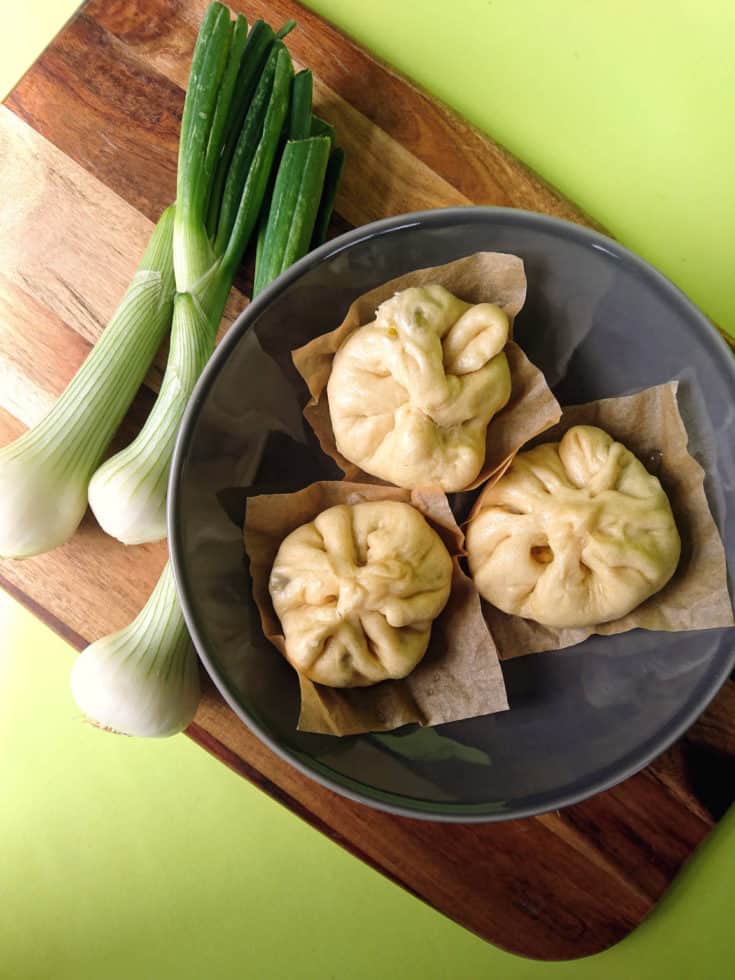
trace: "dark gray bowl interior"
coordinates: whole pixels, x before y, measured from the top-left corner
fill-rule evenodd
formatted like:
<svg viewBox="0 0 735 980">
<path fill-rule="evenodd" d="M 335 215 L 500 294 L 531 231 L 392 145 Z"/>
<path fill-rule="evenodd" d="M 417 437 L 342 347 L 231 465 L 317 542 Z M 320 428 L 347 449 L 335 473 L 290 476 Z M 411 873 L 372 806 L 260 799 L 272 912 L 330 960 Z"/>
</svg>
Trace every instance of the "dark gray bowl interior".
<svg viewBox="0 0 735 980">
<path fill-rule="evenodd" d="M 726 630 L 672 634 L 635 631 L 613 637 L 594 637 L 574 648 L 517 659 L 503 666 L 512 711 L 426 730 L 407 728 L 394 733 L 341 739 L 297 733 L 298 691 L 295 675 L 261 633 L 243 553 L 241 527 L 248 494 L 294 491 L 317 479 L 341 477 L 340 471 L 322 454 L 301 414 L 307 392 L 291 364 L 289 351 L 337 325 L 355 296 L 396 275 L 482 250 L 510 251 L 524 258 L 529 296 L 516 325 L 516 338 L 545 374 L 563 405 L 622 394 L 679 377 L 680 405 L 689 430 L 691 450 L 706 469 L 709 500 L 729 552 L 735 550 L 734 457 L 735 373 L 729 351 L 697 310 L 663 277 L 609 239 L 563 222 L 516 210 L 469 208 L 427 212 L 388 220 L 352 232 L 320 248 L 283 275 L 241 315 L 201 378 L 183 425 L 172 470 L 169 527 L 175 573 L 187 620 L 202 660 L 233 709 L 269 745 L 307 773 L 340 792 L 386 809 L 434 819 L 483 820 L 516 817 L 561 807 L 625 779 L 669 745 L 697 716 L 733 668 L 733 634 Z"/>
</svg>

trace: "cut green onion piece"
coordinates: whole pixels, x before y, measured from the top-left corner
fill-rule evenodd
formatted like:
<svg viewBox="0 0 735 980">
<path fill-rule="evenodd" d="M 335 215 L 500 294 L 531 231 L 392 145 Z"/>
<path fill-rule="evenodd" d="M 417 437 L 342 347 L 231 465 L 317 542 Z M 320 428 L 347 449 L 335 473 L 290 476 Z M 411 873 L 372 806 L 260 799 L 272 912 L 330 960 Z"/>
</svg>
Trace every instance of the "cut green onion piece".
<svg viewBox="0 0 735 980">
<path fill-rule="evenodd" d="M 236 145 L 223 191 L 218 223 L 214 244 L 215 251 L 219 254 L 223 252 L 231 234 L 247 176 L 255 154 L 258 137 L 262 130 L 272 93 L 276 66 L 279 52 L 272 49 L 259 81 Z"/>
<path fill-rule="evenodd" d="M 168 208 L 161 216 L 126 294 L 91 353 L 46 417 L 13 443 L 0 450 L 0 556 L 20 558 L 45 552 L 64 543 L 75 531 L 87 507 L 87 485 L 137 391 L 170 324 L 174 289 L 172 254 L 174 207 Z"/>
<path fill-rule="evenodd" d="M 225 71 L 232 32 L 228 8 L 219 3 L 212 3 L 207 10 L 196 42 L 182 119 L 180 138 L 177 177 L 177 213 L 174 241 L 174 259 L 177 289 L 185 292 L 199 277 L 198 267 L 201 263 L 199 239 L 207 240 L 201 222 L 207 194 L 205 163 L 210 133 L 215 113 L 220 85 Z"/>
<path fill-rule="evenodd" d="M 293 19 L 289 19 L 291 20 L 286 21 L 278 31 L 276 35 L 277 39 L 281 40 L 285 38 L 296 26 L 296 21 Z"/>
<path fill-rule="evenodd" d="M 92 501 L 95 485 L 110 516 L 117 507 L 129 508 L 124 533 L 143 541 L 165 534 L 163 509 L 171 445 L 188 395 L 211 350 L 219 320 L 234 275 L 262 207 L 287 118 L 293 73 L 290 56 L 270 31 L 271 52 L 250 99 L 224 93 L 214 103 L 200 93 L 202 105 L 214 105 L 210 134 L 220 125 L 216 107 L 230 98 L 219 162 L 213 172 L 211 143 L 186 136 L 187 170 L 200 182 L 174 232 L 182 237 L 174 254 L 180 293 L 176 296 L 170 355 L 161 392 L 148 422 L 133 445 L 98 471 L 89 490 Z M 83 652 L 73 670 L 72 689 L 79 706 L 101 727 L 137 735 L 166 735 L 182 730 L 193 717 L 199 695 L 197 665 L 176 595 L 171 568 L 168 564 L 145 607 L 127 629 L 94 643 Z M 260 287 L 307 251 L 325 195 L 323 185 L 333 139 L 329 135 L 286 142 L 277 170 L 263 234 L 269 249 L 258 271 Z M 228 29 L 229 61 L 220 78 L 221 91 L 229 85 L 238 48 L 237 26 Z M 297 83 L 304 91 L 296 94 L 300 107 L 291 120 L 310 118 L 310 80 Z M 204 23 L 211 41 L 225 57 L 219 22 L 209 11 Z M 207 76 L 203 66 L 212 63 L 205 53 L 196 58 L 200 78 Z M 290 21 L 277 34 L 282 38 L 293 26 Z M 257 23 L 244 46 L 245 60 Z M 195 154 L 204 154 L 202 168 Z M 222 163 L 229 152 L 223 177 Z M 247 111 L 238 116 L 246 100 Z"/>
<path fill-rule="evenodd" d="M 228 260 L 238 266 L 261 206 L 269 174 L 279 143 L 288 107 L 289 90 L 293 72 L 290 56 L 281 43 L 274 45 L 255 94 L 235 151 L 225 187 L 214 250 L 220 255 L 229 253 Z"/>
<path fill-rule="evenodd" d="M 308 251 L 320 203 L 331 141 L 325 137 L 311 137 L 303 140 L 289 141 L 284 149 L 275 184 L 259 261 L 256 266 L 253 294 L 257 295 L 266 285 Z"/>
<path fill-rule="evenodd" d="M 345 158 L 344 151 L 338 147 L 332 150 L 328 160 L 323 189 L 311 242 L 312 249 L 326 241 L 329 225 L 333 213 L 338 185 L 344 168 Z"/>
<path fill-rule="evenodd" d="M 73 695 L 79 707 L 99 727 L 115 732 L 135 736 L 160 737 L 172 735 L 185 729 L 193 719 L 200 697 L 198 661 L 179 608 L 171 568 L 167 564 L 148 602 L 129 626 L 88 646 L 79 656 L 73 665 L 70 682 Z"/>
<path fill-rule="evenodd" d="M 218 95 L 213 119 L 208 139 L 204 162 L 204 181 L 208 191 L 206 204 L 208 208 L 215 169 L 222 154 L 225 137 L 232 114 L 237 111 L 233 105 L 235 101 L 235 92 L 248 35 L 246 18 L 239 14 L 233 24 L 227 63 Z"/>
<path fill-rule="evenodd" d="M 328 136 L 331 142 L 332 148 L 334 148 L 336 141 L 336 130 L 333 126 L 317 116 L 312 115 L 309 135 L 314 136 Z"/>
<path fill-rule="evenodd" d="M 309 69 L 304 69 L 294 75 L 292 86 L 288 128 L 288 140 L 298 140 L 307 138 L 310 134 L 312 114 L 313 75 Z"/>
<path fill-rule="evenodd" d="M 260 214 L 256 248 L 256 275 L 264 260 L 263 252 L 276 179 L 286 140 L 304 138 L 309 135 L 312 118 L 312 105 L 313 77 L 310 70 L 305 69 L 295 75 L 292 82 L 289 115 L 285 137 L 279 151 L 279 166 L 272 170 L 265 196 L 265 202 Z"/>
<path fill-rule="evenodd" d="M 258 83 L 276 37 L 271 27 L 260 19 L 254 23 L 247 37 L 233 96 L 230 106 L 219 158 L 211 185 L 207 219 L 207 230 L 211 240 L 215 237 L 219 219 L 221 202 L 232 159 L 244 121 Z"/>
</svg>

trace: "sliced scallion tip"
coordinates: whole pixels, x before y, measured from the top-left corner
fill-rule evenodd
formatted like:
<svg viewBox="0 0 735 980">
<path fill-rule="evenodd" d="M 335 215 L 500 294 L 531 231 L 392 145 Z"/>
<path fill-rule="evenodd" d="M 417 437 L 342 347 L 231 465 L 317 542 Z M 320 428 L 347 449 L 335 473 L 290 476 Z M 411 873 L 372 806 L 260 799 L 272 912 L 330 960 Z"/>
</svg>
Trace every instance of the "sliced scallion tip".
<svg viewBox="0 0 735 980">
<path fill-rule="evenodd" d="M 257 259 L 253 290 L 254 297 L 270 282 L 309 250 L 321 199 L 331 142 L 327 137 L 310 137 L 287 142 L 280 162 L 261 245 Z"/>
<path fill-rule="evenodd" d="M 336 147 L 331 151 L 327 165 L 321 198 L 312 236 L 311 245 L 312 250 L 326 241 L 330 222 L 333 214 L 337 191 L 345 163 L 345 154 L 342 148 Z"/>
</svg>

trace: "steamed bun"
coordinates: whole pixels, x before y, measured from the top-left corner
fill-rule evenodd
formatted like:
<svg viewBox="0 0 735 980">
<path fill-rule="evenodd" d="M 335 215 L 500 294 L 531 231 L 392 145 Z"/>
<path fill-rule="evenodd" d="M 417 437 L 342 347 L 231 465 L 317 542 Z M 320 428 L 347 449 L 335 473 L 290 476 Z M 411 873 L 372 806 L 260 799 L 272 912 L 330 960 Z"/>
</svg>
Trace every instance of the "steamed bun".
<svg viewBox="0 0 735 980">
<path fill-rule="evenodd" d="M 292 666 L 314 682 L 334 687 L 368 686 L 390 678 L 402 678 L 409 674 L 427 651 L 433 620 L 440 614 L 449 597 L 453 561 L 441 539 L 414 507 L 394 500 L 333 506 L 289 534 L 282 542 L 270 573 L 269 591 L 284 632 L 286 656 Z"/>
<path fill-rule="evenodd" d="M 329 410 L 338 452 L 366 472 L 403 488 L 438 485 L 446 492 L 463 490 L 476 478 L 484 463 L 487 426 L 494 415 L 508 403 L 511 391 L 510 369 L 503 349 L 508 341 L 509 321 L 502 309 L 492 304 L 467 305 L 439 284 L 405 289 L 380 305 L 375 320 L 352 333 L 336 354 L 327 388 Z"/>
<path fill-rule="evenodd" d="M 480 595 L 500 610 L 556 628 L 586 627 L 621 618 L 663 587 L 675 572 L 680 554 L 680 540 L 668 498 L 660 483 L 627 448 L 598 427 L 577 425 L 569 429 L 559 443 L 544 444 L 516 456 L 507 473 L 481 497 L 481 508 L 469 525 L 466 542 L 469 564 Z"/>
</svg>

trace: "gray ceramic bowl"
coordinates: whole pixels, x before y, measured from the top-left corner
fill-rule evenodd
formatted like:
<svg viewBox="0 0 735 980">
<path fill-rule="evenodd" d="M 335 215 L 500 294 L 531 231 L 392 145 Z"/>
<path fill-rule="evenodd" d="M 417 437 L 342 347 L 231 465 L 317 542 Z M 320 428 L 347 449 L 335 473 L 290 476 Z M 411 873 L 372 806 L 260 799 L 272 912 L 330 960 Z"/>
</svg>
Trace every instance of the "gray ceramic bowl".
<svg viewBox="0 0 735 980">
<path fill-rule="evenodd" d="M 464 207 L 405 215 L 356 229 L 319 248 L 282 275 L 242 313 L 210 362 L 192 398 L 178 440 L 170 483 L 169 532 L 176 579 L 187 622 L 201 659 L 227 701 L 247 725 L 272 748 L 304 772 L 340 793 L 390 811 L 437 820 L 481 821 L 514 818 L 563 807 L 615 784 L 646 765 L 693 722 L 732 670 L 735 653 L 730 630 L 672 634 L 635 631 L 613 637 L 594 637 L 574 648 L 512 660 L 503 666 L 512 711 L 439 727 L 341 739 L 297 733 L 298 689 L 295 675 L 261 633 L 240 537 L 246 496 L 254 493 L 295 491 L 316 479 L 341 477 L 335 465 L 322 454 L 301 414 L 307 393 L 290 360 L 290 351 L 339 323 L 353 298 L 379 283 L 416 268 L 440 264 L 478 250 L 510 251 L 524 258 L 528 280 L 528 300 L 516 323 L 516 338 L 545 374 L 563 405 L 612 396 L 677 378 L 692 451 L 706 468 L 708 497 L 729 553 L 735 553 L 735 455 L 733 441 L 735 374 L 732 356 L 709 323 L 674 286 L 634 255 L 598 234 L 558 220 L 515 210 Z"/>
</svg>

